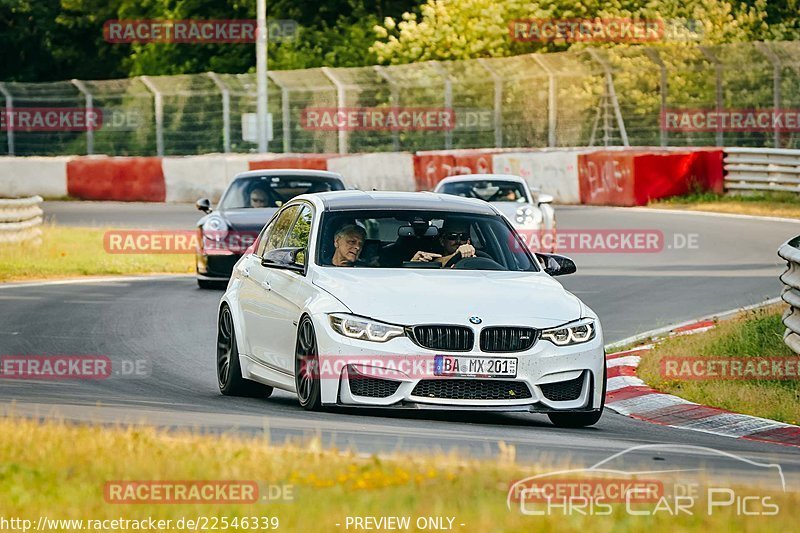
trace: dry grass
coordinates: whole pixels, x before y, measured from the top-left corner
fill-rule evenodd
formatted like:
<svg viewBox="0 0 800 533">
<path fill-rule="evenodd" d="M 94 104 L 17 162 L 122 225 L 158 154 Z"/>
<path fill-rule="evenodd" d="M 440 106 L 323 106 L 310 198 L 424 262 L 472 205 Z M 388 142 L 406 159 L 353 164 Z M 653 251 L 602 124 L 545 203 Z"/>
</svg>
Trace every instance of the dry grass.
<svg viewBox="0 0 800 533">
<path fill-rule="evenodd" d="M 511 482 L 536 472 L 551 471 L 559 466 L 526 467 L 515 464 L 513 447 L 494 460 L 481 461 L 449 455 L 397 455 L 381 458 L 321 449 L 317 440 L 301 446 L 273 445 L 263 438 L 166 433 L 148 428 L 105 428 L 5 418 L 0 420 L 0 516 L 25 518 L 36 522 L 40 516 L 64 519 L 114 519 L 223 517 L 278 516 L 281 531 L 345 531 L 346 516 L 411 516 L 412 522 L 421 516 L 455 517 L 454 531 L 674 531 L 678 530 L 777 531 L 794 529 L 797 524 L 800 493 L 771 493 L 781 510 L 777 517 L 736 516 L 735 506 L 706 515 L 704 505 L 691 515 L 674 516 L 666 512 L 644 517 L 627 515 L 623 504 L 617 504 L 611 516 L 586 516 L 556 512 L 546 516 L 527 516 L 506 507 L 506 492 Z M 109 504 L 103 497 L 104 483 L 119 480 L 255 480 L 272 484 L 291 484 L 294 488 L 294 501 L 260 504 Z"/>
<path fill-rule="evenodd" d="M 787 218 L 800 218 L 800 195 L 793 193 L 773 193 L 765 192 L 745 195 L 717 195 L 708 193 L 691 195 L 671 198 L 651 203 L 648 207 L 724 213 Z"/>
<path fill-rule="evenodd" d="M 194 256 L 190 254 L 110 254 L 105 251 L 103 237 L 107 230 L 95 228 L 71 228 L 44 224 L 42 228 L 42 244 L 0 244 L 0 282 L 20 280 L 99 275 L 122 275 L 156 273 L 190 273 L 194 271 Z"/>
<path fill-rule="evenodd" d="M 656 389 L 679 396 L 691 401 L 749 415 L 758 416 L 794 424 L 800 423 L 800 379 L 782 381 L 776 380 L 667 380 L 662 376 L 660 362 L 663 357 L 743 357 L 748 358 L 796 356 L 781 340 L 785 329 L 780 320 L 784 307 L 780 305 L 766 309 L 747 312 L 737 319 L 721 322 L 712 330 L 692 335 L 675 337 L 665 340 L 643 358 L 638 373 L 641 378 Z"/>
</svg>

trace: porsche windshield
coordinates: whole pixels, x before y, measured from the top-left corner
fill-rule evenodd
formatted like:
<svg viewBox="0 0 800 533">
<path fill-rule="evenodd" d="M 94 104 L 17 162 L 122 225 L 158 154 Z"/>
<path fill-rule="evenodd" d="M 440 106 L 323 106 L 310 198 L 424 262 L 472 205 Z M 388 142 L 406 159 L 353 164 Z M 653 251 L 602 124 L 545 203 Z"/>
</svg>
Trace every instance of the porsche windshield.
<svg viewBox="0 0 800 533">
<path fill-rule="evenodd" d="M 464 181 L 456 181 L 444 184 L 439 192 L 447 194 L 470 198 L 476 198 L 490 202 L 527 202 L 524 188 L 522 184 L 514 181 L 502 180 L 488 180 L 482 181 L 466 180 Z"/>
<path fill-rule="evenodd" d="M 345 189 L 340 180 L 323 176 L 266 175 L 248 178 L 240 178 L 231 183 L 220 202 L 219 209 L 256 208 L 277 208 L 297 196 L 302 194 L 341 190 Z"/>
<path fill-rule="evenodd" d="M 521 238 L 511 230 L 501 216 L 425 211 L 335 211 L 325 213 L 321 225 L 316 263 L 323 266 L 348 266 L 372 268 L 451 268 L 475 270 L 525 271 L 539 271 L 538 266 Z"/>
</svg>

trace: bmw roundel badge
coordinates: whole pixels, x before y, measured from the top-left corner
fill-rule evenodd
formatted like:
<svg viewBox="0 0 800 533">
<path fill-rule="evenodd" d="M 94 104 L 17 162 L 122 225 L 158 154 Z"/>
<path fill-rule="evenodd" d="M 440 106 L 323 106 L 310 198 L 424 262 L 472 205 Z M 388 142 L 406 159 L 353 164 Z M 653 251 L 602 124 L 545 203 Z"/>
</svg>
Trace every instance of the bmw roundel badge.
<svg viewBox="0 0 800 533">
<path fill-rule="evenodd" d="M 481 318 L 476 316 L 473 316 L 469 318 L 469 322 L 473 324 L 480 324 L 482 323 L 482 319 Z"/>
</svg>

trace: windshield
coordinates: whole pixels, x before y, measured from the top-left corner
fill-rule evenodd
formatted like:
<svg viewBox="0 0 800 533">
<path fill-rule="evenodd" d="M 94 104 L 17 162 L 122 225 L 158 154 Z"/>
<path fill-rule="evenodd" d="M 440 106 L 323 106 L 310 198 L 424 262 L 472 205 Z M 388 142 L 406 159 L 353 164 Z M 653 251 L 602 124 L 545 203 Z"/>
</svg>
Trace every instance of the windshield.
<svg viewBox="0 0 800 533">
<path fill-rule="evenodd" d="M 290 176 L 269 175 L 249 178 L 239 178 L 233 181 L 220 201 L 219 209 L 256 208 L 278 208 L 295 197 L 302 194 L 341 190 L 345 188 L 340 179 L 321 176 Z"/>
<path fill-rule="evenodd" d="M 458 212 L 410 211 L 346 211 L 325 213 L 321 222 L 316 261 L 320 266 L 348 266 L 372 268 L 452 268 L 476 270 L 539 271 L 538 265 L 517 233 L 498 215 L 471 215 Z"/>
<path fill-rule="evenodd" d="M 459 181 L 443 184 L 439 192 L 447 194 L 471 198 L 476 198 L 490 202 L 527 202 L 523 184 L 518 182 L 503 180 L 495 180 L 475 181 L 472 180 L 468 181 Z"/>
</svg>

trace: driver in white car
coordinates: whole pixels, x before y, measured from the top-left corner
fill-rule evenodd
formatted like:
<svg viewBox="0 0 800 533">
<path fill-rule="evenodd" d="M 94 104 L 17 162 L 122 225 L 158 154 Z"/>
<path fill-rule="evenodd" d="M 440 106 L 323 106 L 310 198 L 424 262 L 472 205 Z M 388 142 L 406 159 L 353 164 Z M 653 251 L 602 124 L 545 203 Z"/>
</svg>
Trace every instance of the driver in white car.
<svg viewBox="0 0 800 533">
<path fill-rule="evenodd" d="M 459 221 L 455 221 L 451 222 L 445 221 L 439 235 L 439 241 L 442 247 L 444 253 L 440 254 L 432 252 L 417 251 L 410 261 L 424 262 L 439 261 L 443 267 L 459 252 L 462 258 L 476 257 L 475 247 L 471 244 L 469 234 L 469 225 Z"/>
</svg>

